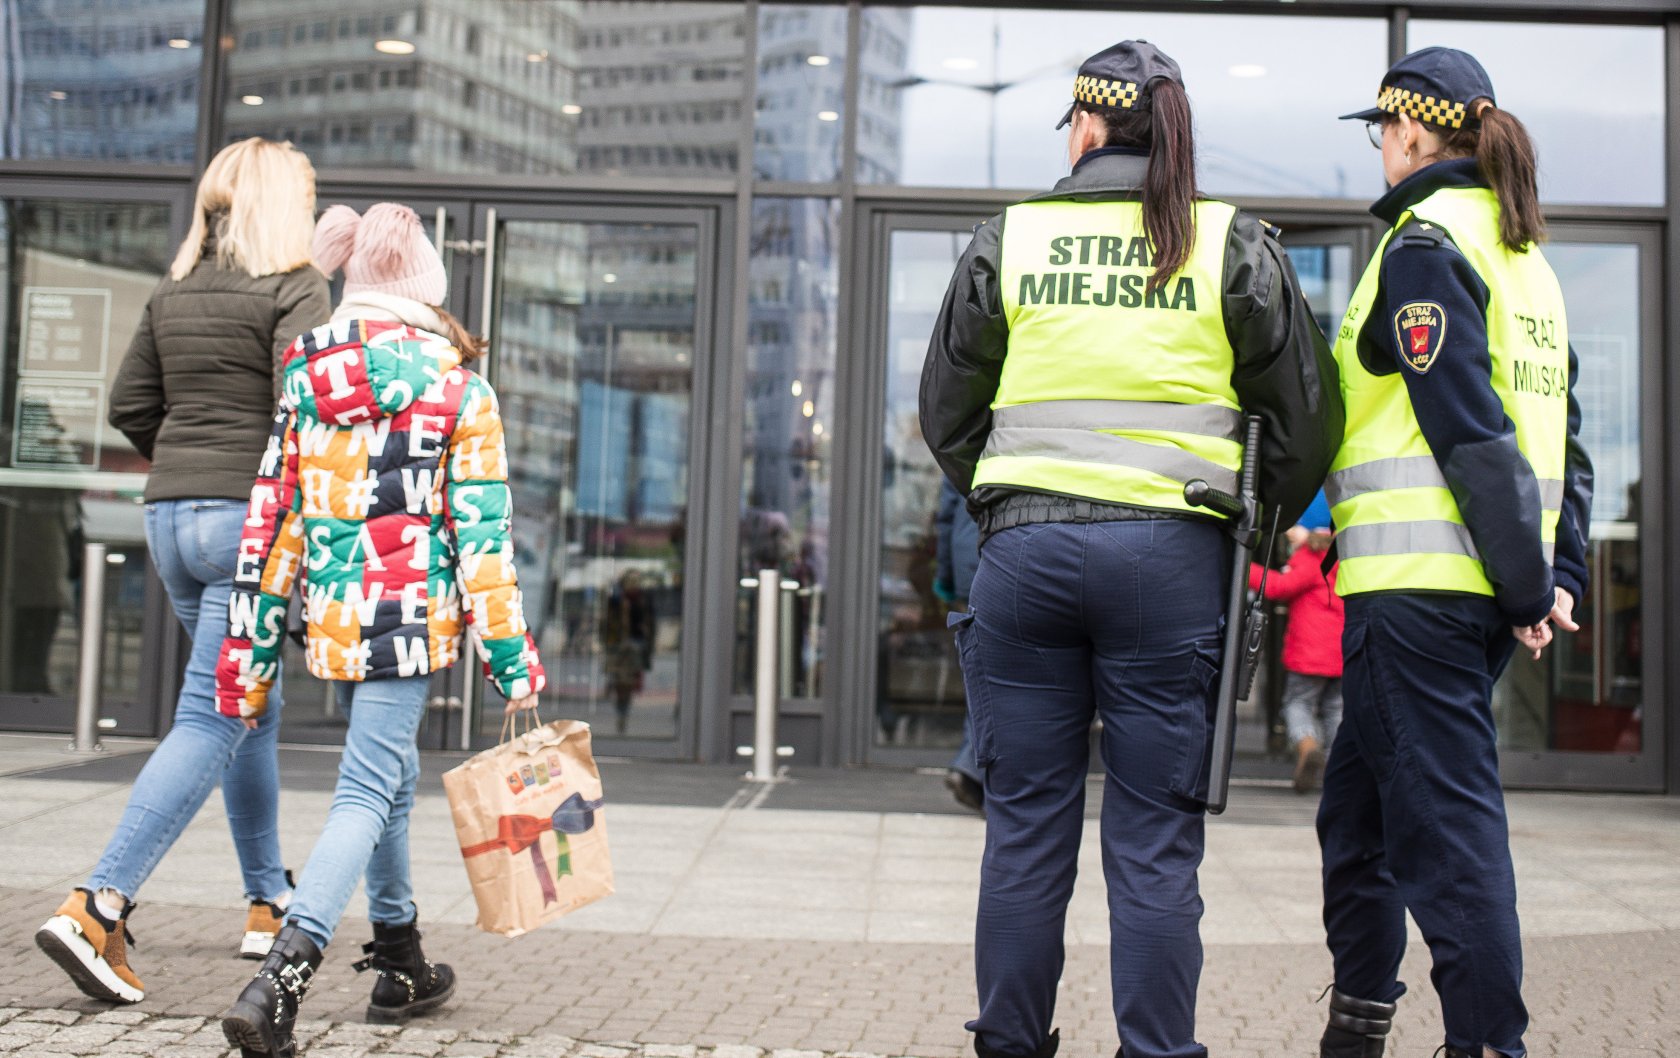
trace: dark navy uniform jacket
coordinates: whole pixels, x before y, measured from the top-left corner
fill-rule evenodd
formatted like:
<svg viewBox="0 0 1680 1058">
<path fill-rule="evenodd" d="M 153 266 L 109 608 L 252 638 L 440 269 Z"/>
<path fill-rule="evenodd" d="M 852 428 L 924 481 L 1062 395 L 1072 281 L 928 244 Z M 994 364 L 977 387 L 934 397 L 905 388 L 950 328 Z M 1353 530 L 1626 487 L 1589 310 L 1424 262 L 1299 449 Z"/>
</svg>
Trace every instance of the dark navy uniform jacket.
<svg viewBox="0 0 1680 1058">
<path fill-rule="evenodd" d="M 1588 584 L 1586 554 L 1593 481 L 1592 463 L 1578 440 L 1582 413 L 1576 397 L 1579 364 L 1572 345 L 1569 350 L 1568 443 L 1564 499 L 1556 536 L 1555 558 L 1549 569 L 1539 545 L 1538 511 L 1521 502 L 1512 468 L 1522 460 L 1513 425 L 1493 387 L 1486 324 L 1489 290 L 1450 239 L 1410 223 L 1391 240 L 1382 263 L 1376 304 L 1387 308 L 1371 318 L 1390 318 L 1396 307 L 1418 299 L 1439 302 L 1452 322 L 1433 368 L 1426 374 L 1400 370 L 1401 354 L 1394 328 L 1365 327 L 1360 336 L 1359 355 L 1366 368 L 1376 374 L 1403 374 L 1417 421 L 1445 477 L 1498 595 L 1498 602 L 1513 625 L 1534 625 L 1545 618 L 1554 604 L 1553 584 L 1568 591 L 1579 603 Z M 1473 159 L 1455 159 L 1429 165 L 1406 178 L 1371 207 L 1374 214 L 1392 226 L 1407 209 L 1444 187 L 1487 187 Z"/>
</svg>

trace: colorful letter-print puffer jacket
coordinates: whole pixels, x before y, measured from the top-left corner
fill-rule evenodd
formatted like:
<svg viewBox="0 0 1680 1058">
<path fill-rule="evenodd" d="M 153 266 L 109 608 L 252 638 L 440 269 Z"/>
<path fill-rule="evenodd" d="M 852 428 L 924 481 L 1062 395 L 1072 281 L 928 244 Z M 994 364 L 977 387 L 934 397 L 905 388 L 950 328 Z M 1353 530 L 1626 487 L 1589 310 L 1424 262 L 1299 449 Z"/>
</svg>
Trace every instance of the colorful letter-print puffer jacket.
<svg viewBox="0 0 1680 1058">
<path fill-rule="evenodd" d="M 311 674 L 324 679 L 360 681 L 425 674 L 454 664 L 464 626 L 479 647 L 489 677 L 510 700 L 544 689 L 545 676 L 524 619 L 513 559 L 506 454 L 496 396 L 485 379 L 460 367 L 460 354 L 444 337 L 396 321 L 336 319 L 298 338 L 285 357 L 282 401 L 252 492 L 229 604 L 229 630 L 217 668 L 218 709 L 228 716 L 258 717 L 278 671 L 288 598 L 301 572 L 307 621 L 307 663 Z"/>
</svg>

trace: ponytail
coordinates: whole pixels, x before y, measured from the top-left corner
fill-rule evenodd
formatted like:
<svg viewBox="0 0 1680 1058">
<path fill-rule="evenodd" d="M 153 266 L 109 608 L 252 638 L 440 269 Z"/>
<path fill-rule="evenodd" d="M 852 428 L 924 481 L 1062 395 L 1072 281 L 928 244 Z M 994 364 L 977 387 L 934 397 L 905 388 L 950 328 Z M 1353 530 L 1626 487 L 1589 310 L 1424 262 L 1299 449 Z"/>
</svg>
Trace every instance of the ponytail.
<svg viewBox="0 0 1680 1058">
<path fill-rule="evenodd" d="M 1480 172 L 1493 189 L 1500 204 L 1500 232 L 1502 244 L 1514 252 L 1525 252 L 1529 246 L 1545 239 L 1545 224 L 1539 207 L 1537 180 L 1537 152 L 1525 126 L 1518 118 L 1487 100 L 1480 110 L 1481 130 L 1475 153 Z"/>
<path fill-rule="evenodd" d="M 1480 174 L 1494 192 L 1499 205 L 1500 243 L 1513 252 L 1522 253 L 1545 238 L 1545 223 L 1540 209 L 1537 182 L 1537 151 L 1526 128 L 1516 116 L 1495 106 L 1492 101 L 1484 97 L 1474 102 L 1473 107 L 1477 120 L 1475 124 L 1443 134 L 1443 155 L 1460 157 L 1474 156 Z"/>
<path fill-rule="evenodd" d="M 1189 101 L 1181 84 L 1163 76 L 1148 86 L 1149 109 L 1145 112 L 1108 108 L 1087 108 L 1101 117 L 1107 130 L 1107 145 L 1148 149 L 1149 157 L 1142 192 L 1143 225 L 1154 252 L 1154 271 L 1145 284 L 1147 293 L 1155 293 L 1188 262 L 1195 236 L 1194 203 L 1197 197 L 1194 135 Z"/>
<path fill-rule="evenodd" d="M 1157 79 L 1150 90 L 1152 139 L 1142 198 L 1144 226 L 1155 250 L 1155 270 L 1145 288 L 1152 293 L 1160 289 L 1172 275 L 1181 270 L 1189 258 L 1195 234 L 1193 205 L 1196 198 L 1194 140 L 1189 102 L 1182 86 L 1169 78 Z"/>
<path fill-rule="evenodd" d="M 488 351 L 484 339 L 471 333 L 456 317 L 441 307 L 431 306 L 433 310 L 444 325 L 445 335 L 461 356 L 461 364 L 467 364 L 482 357 Z"/>
</svg>

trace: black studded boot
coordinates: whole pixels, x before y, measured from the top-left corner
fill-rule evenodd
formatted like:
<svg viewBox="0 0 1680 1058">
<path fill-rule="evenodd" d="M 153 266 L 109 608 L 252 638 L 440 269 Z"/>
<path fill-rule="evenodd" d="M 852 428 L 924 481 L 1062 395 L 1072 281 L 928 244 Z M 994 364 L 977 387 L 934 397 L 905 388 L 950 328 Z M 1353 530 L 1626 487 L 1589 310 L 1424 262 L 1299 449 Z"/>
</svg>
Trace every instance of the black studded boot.
<svg viewBox="0 0 1680 1058">
<path fill-rule="evenodd" d="M 295 1058 L 297 1050 L 293 1034 L 300 1004 L 323 957 L 315 942 L 294 925 L 287 924 L 279 932 L 262 965 L 234 1003 L 221 1016 L 224 1034 L 229 1043 L 241 1049 L 242 1058 L 269 1056 L 276 1058 Z"/>
<path fill-rule="evenodd" d="M 1397 1004 L 1357 999 L 1331 989 L 1329 1021 L 1320 1043 L 1320 1058 L 1382 1058 Z"/>
<path fill-rule="evenodd" d="M 353 964 L 358 973 L 372 968 L 378 975 L 366 1013 L 367 1021 L 378 1023 L 398 1023 L 440 1007 L 452 997 L 456 976 L 447 964 L 432 964 L 426 960 L 421 949 L 417 918 L 406 924 L 393 926 L 373 923 L 374 939 L 362 947 L 367 957 Z"/>
</svg>

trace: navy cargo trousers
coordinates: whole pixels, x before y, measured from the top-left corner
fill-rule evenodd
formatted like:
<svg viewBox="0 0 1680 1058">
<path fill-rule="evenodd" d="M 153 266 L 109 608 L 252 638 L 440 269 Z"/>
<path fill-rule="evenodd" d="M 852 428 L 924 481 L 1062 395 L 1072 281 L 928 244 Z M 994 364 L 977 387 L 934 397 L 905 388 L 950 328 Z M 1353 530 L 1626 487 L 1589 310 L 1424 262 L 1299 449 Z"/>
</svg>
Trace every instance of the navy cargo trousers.
<svg viewBox="0 0 1680 1058">
<path fill-rule="evenodd" d="M 1491 599 L 1471 596 L 1391 593 L 1346 598 L 1344 717 L 1329 758 L 1317 823 L 1323 859 L 1324 917 L 1338 991 L 1359 999 L 1392 1003 L 1406 990 L 1397 976 L 1406 941 L 1406 913 L 1409 909 L 1430 949 L 1448 1044 L 1480 1057 L 1486 1046 L 1512 1058 L 1522 1058 L 1528 1015 L 1521 996 L 1522 958 L 1514 878 L 1491 707 L 1491 688 L 1516 649 L 1510 628 Z"/>
<path fill-rule="evenodd" d="M 969 1023 L 981 1055 L 1042 1055 L 1050 1038 L 1063 962 L 1066 909 L 1073 889 L 1082 833 L 1092 720 L 1100 717 L 1105 778 L 1100 826 L 1101 858 L 1108 891 L 1114 1012 L 1125 1058 L 1202 1058 L 1208 1052 L 1194 1040 L 1196 992 L 1202 965 L 1198 871 L 1204 848 L 1203 812 L 1220 643 L 1222 588 L 1229 574 L 1230 546 L 1218 526 L 1200 521 L 1167 518 L 1082 524 L 1034 524 L 1001 531 L 986 542 L 970 596 L 971 612 L 954 616 L 986 801 L 986 835 L 976 927 L 979 1016 Z"/>
</svg>

